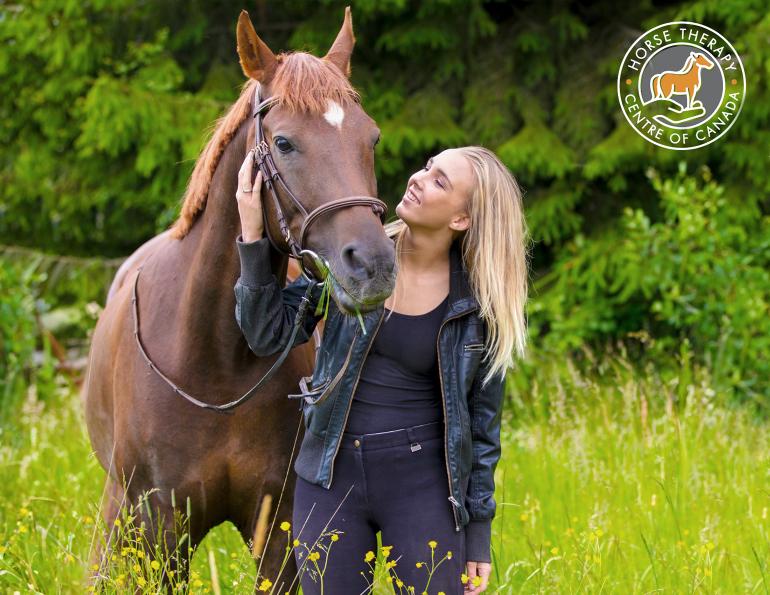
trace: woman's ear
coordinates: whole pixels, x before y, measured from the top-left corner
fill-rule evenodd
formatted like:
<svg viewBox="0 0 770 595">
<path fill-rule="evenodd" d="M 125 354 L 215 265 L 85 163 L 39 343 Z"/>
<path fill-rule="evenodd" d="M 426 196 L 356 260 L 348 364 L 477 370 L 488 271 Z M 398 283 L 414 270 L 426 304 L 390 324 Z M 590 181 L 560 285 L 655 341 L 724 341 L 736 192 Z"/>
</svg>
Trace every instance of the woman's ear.
<svg viewBox="0 0 770 595">
<path fill-rule="evenodd" d="M 460 237 L 470 226 L 471 221 L 470 217 L 467 213 L 463 213 L 453 217 L 449 224 L 450 228 L 455 231 L 454 238 Z"/>
</svg>

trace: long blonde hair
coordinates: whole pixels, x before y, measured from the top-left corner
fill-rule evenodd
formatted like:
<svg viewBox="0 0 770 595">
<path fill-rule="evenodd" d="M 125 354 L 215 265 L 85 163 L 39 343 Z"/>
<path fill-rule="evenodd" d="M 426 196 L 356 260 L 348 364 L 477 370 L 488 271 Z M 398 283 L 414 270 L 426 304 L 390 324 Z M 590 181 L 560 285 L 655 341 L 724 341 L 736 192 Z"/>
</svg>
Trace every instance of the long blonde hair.
<svg viewBox="0 0 770 595">
<path fill-rule="evenodd" d="M 488 363 L 490 369 L 482 382 L 482 388 L 497 374 L 503 374 L 514 365 L 514 356 L 521 358 L 525 357 L 527 338 L 526 306 L 528 291 L 529 236 L 523 212 L 522 193 L 513 175 L 492 151 L 480 146 L 470 146 L 456 149 L 470 162 L 475 178 L 475 182 L 468 204 L 468 212 L 471 221 L 469 227 L 459 235 L 463 262 L 468 274 L 470 286 L 480 306 L 479 315 L 487 325 L 487 341 L 483 363 Z M 400 267 L 404 232 L 408 225 L 399 218 L 384 225 L 387 236 L 395 239 L 396 269 Z"/>
</svg>

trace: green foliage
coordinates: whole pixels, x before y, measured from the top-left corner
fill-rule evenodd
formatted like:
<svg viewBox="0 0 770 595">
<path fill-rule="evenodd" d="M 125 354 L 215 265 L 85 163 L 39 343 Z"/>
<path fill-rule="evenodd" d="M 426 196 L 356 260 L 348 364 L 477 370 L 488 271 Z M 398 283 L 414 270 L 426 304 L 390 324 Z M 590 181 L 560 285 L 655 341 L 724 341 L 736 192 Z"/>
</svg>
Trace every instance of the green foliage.
<svg viewBox="0 0 770 595">
<path fill-rule="evenodd" d="M 361 0 L 351 4 L 357 43 L 352 63 L 352 80 L 383 133 L 376 160 L 380 195 L 394 207 L 409 175 L 442 148 L 480 143 L 496 151 L 524 186 L 527 219 L 535 241 L 532 343 L 550 349 L 577 350 L 583 341 L 602 342 L 646 331 L 658 353 L 670 353 L 687 337 L 698 358 L 718 367 L 715 378 L 747 395 L 760 394 L 768 369 L 762 364 L 761 311 L 767 295 L 759 239 L 766 230 L 770 181 L 766 147 L 770 146 L 770 61 L 768 57 L 770 22 L 765 0 L 698 0 L 659 7 L 650 3 L 549 3 L 466 0 Z M 7 5 L 0 19 L 0 232 L 3 242 L 37 247 L 48 252 L 122 257 L 175 220 L 187 179 L 212 122 L 233 102 L 243 80 L 235 49 L 235 24 L 243 3 L 188 0 L 137 5 L 131 0 L 54 0 Z M 693 20 L 721 31 L 741 53 L 747 76 L 747 101 L 730 132 L 718 142 L 684 155 L 647 143 L 626 124 L 617 105 L 616 80 L 619 63 L 630 43 L 647 28 L 672 20 Z M 258 32 L 273 50 L 308 50 L 323 56 L 337 34 L 347 2 L 295 0 L 282 3 L 262 3 L 250 14 Z M 678 161 L 685 158 L 690 170 L 707 165 L 720 189 L 718 202 L 709 180 L 704 188 L 677 176 Z M 711 243 L 696 234 L 697 225 L 717 226 Z M 685 185 L 684 205 L 674 201 L 668 184 Z"/>
<path fill-rule="evenodd" d="M 25 398 L 27 387 L 40 385 L 44 388 L 50 385 L 53 375 L 53 363 L 50 351 L 50 343 L 41 331 L 38 321 L 42 304 L 36 300 L 43 276 L 36 272 L 36 262 L 23 267 L 0 259 L 0 293 L 3 297 L 0 303 L 0 377 L 2 381 L 0 399 L 0 429 L 17 413 L 19 403 Z"/>
<path fill-rule="evenodd" d="M 604 233 L 601 238 L 590 242 L 580 235 L 568 245 L 551 272 L 540 280 L 538 288 L 547 290 L 533 305 L 533 323 L 547 348 L 557 350 L 574 349 L 583 344 L 636 336 L 653 337 L 650 353 L 663 361 L 678 351 L 682 342 L 689 344 L 700 363 L 710 365 L 717 387 L 728 387 L 743 396 L 756 399 L 769 397 L 770 367 L 764 355 L 770 348 L 770 233 L 770 217 L 761 217 L 752 206 L 735 205 L 705 167 L 698 177 L 688 175 L 683 161 L 676 178 L 664 179 L 652 168 L 647 174 L 657 195 L 662 219 L 654 223 L 642 209 L 625 207 L 617 231 Z"/>
</svg>

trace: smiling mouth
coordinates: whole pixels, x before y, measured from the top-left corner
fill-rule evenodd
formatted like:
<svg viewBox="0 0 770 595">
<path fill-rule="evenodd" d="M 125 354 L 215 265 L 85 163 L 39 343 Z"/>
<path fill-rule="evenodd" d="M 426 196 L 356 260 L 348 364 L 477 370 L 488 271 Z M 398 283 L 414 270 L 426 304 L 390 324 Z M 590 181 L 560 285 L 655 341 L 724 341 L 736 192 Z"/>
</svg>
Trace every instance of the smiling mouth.
<svg viewBox="0 0 770 595">
<path fill-rule="evenodd" d="M 420 202 L 410 188 L 410 190 L 409 188 L 404 196 L 404 198 L 418 205 L 420 204 Z"/>
</svg>

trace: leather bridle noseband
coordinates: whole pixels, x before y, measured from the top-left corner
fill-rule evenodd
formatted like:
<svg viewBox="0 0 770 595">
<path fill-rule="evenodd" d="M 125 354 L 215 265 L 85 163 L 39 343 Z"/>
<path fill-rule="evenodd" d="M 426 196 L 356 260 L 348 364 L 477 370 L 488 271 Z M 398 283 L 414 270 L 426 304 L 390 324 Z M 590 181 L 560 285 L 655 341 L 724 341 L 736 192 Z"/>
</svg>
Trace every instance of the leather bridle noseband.
<svg viewBox="0 0 770 595">
<path fill-rule="evenodd" d="M 373 211 L 378 215 L 384 225 L 387 212 L 387 204 L 378 198 L 366 196 L 350 196 L 331 200 L 315 208 L 309 213 L 288 186 L 275 165 L 269 146 L 264 137 L 263 122 L 264 115 L 275 102 L 274 98 L 260 99 L 260 85 L 256 83 L 252 103 L 252 116 L 255 122 L 255 140 L 254 145 L 255 167 L 262 171 L 264 184 L 272 200 L 283 240 L 287 243 L 285 248 L 275 241 L 270 232 L 270 225 L 264 225 L 269 241 L 276 250 L 298 260 L 302 272 L 308 280 L 312 280 L 305 270 L 303 260 L 304 254 L 308 254 L 314 260 L 317 267 L 321 264 L 328 270 L 328 262 L 311 250 L 304 248 L 307 235 L 312 224 L 323 214 L 346 207 L 370 205 Z M 277 185 L 281 186 L 283 191 L 293 202 L 305 218 L 301 227 L 299 244 L 296 242 L 287 223 L 278 198 Z M 268 222 L 265 206 L 265 200 L 262 199 L 263 221 Z M 252 179 L 256 178 L 256 170 L 252 174 Z"/>
<path fill-rule="evenodd" d="M 138 267 L 132 290 L 132 312 L 134 320 L 134 335 L 139 349 L 147 364 L 177 394 L 198 407 L 223 413 L 228 412 L 250 399 L 260 387 L 270 379 L 280 367 L 293 347 L 296 336 L 304 321 L 310 302 L 310 293 L 321 281 L 306 273 L 302 257 L 306 254 L 312 258 L 317 269 L 328 275 L 330 271 L 328 262 L 312 250 L 303 247 L 310 227 L 322 214 L 346 207 L 370 205 L 384 224 L 388 205 L 378 198 L 366 196 L 351 196 L 331 200 L 308 212 L 287 185 L 275 165 L 269 146 L 264 138 L 263 115 L 275 102 L 273 98 L 262 100 L 259 93 L 260 85 L 256 83 L 252 105 L 252 115 L 255 122 L 255 169 L 259 168 L 263 174 L 263 182 L 272 200 L 285 247 L 276 242 L 270 233 L 270 225 L 264 225 L 269 240 L 273 247 L 281 253 L 298 260 L 301 272 L 310 281 L 300 303 L 287 344 L 279 357 L 263 377 L 248 391 L 236 400 L 220 405 L 207 403 L 188 394 L 167 377 L 152 361 L 143 346 L 140 338 L 137 290 L 139 275 L 143 265 Z M 279 184 L 305 218 L 301 227 L 299 244 L 294 239 L 278 199 L 277 184 Z M 336 378 L 310 390 L 307 384 L 311 377 L 303 377 L 300 381 L 301 394 L 289 394 L 288 398 L 303 398 L 313 405 L 326 397 L 340 380 L 342 369 Z M 263 218 L 267 222 L 265 203 L 262 199 Z M 351 343 L 346 362 L 350 357 L 353 347 Z M 257 178 L 255 170 L 251 179 Z"/>
</svg>

